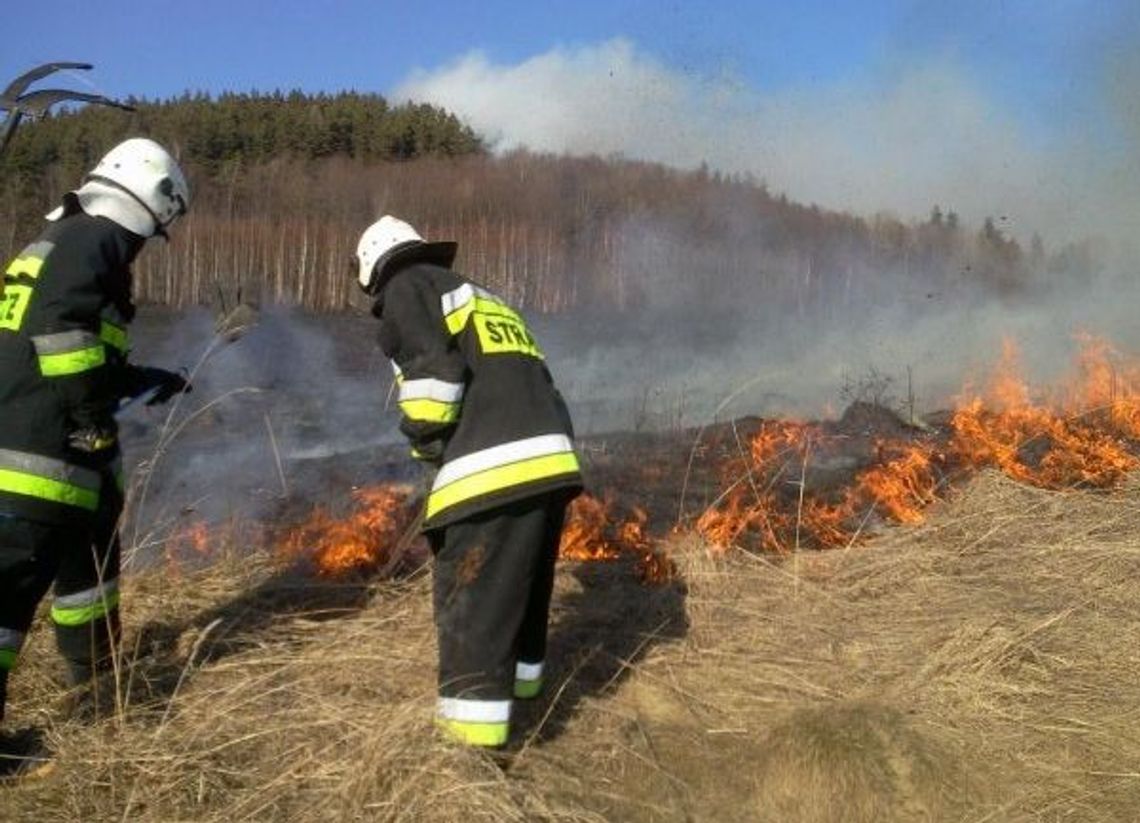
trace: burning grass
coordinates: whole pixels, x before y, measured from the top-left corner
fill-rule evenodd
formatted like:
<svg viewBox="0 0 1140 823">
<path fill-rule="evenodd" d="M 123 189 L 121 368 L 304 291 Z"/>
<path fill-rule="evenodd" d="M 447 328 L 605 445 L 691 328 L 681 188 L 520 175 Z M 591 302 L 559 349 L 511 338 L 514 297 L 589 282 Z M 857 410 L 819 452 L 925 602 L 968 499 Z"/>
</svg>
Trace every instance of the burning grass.
<svg viewBox="0 0 1140 823">
<path fill-rule="evenodd" d="M 630 435 L 612 451 L 606 440 L 586 444 L 588 478 L 599 493 L 580 496 L 569 508 L 561 552 L 563 559 L 605 561 L 632 555 L 643 580 L 658 583 L 671 579 L 676 569 L 660 547 L 667 538 L 694 530 L 719 553 L 737 548 L 784 555 L 806 548 L 848 547 L 891 525 L 917 526 L 925 521 L 930 507 L 979 470 L 995 467 L 1013 480 L 1046 489 L 1109 489 L 1119 484 L 1140 462 L 1140 367 L 1131 367 L 1107 342 L 1084 335 L 1070 379 L 1035 396 L 1021 375 L 1014 345 L 1006 343 L 1000 360 L 980 389 L 965 391 L 954 409 L 934 425 L 909 420 L 882 406 L 856 401 L 837 422 L 746 419 L 681 437 Z M 422 546 L 412 549 L 419 501 L 409 486 L 378 486 L 355 489 L 347 513 L 318 508 L 275 534 L 276 552 L 324 577 L 394 572 L 407 555 L 416 563 L 426 556 Z M 183 537 L 199 550 L 205 536 L 196 524 Z"/>
<path fill-rule="evenodd" d="M 1056 494 L 985 471 L 923 524 L 881 536 L 868 548 L 796 554 L 790 563 L 741 552 L 718 558 L 690 535 L 666 543 L 679 577 L 664 586 L 646 587 L 635 578 L 636 558 L 561 564 L 553 611 L 550 692 L 520 712 L 509 751 L 496 756 L 456 748 L 433 732 L 434 648 L 427 575 L 418 572 L 400 582 L 296 578 L 267 556 L 220 556 L 214 565 L 173 578 L 159 572 L 131 578 L 125 596 L 127 630 L 120 713 L 89 724 L 60 715 L 50 633 L 40 630 L 14 682 L 12 725 L 38 724 L 55 755 L 51 772 L 4 788 L 6 820 L 419 820 L 678 821 L 1129 820 L 1140 805 L 1140 743 L 1134 731 L 1140 704 L 1140 546 L 1135 484 L 1102 495 Z"/>
<path fill-rule="evenodd" d="M 384 577 L 394 572 L 417 537 L 419 522 L 416 512 L 421 502 L 415 499 L 412 487 L 380 485 L 355 489 L 351 492 L 352 512 L 342 517 L 335 516 L 327 508 L 317 507 L 302 521 L 282 530 L 277 538 L 275 551 L 284 561 L 297 562 L 316 574 L 327 577 L 380 573 Z M 423 554 L 421 550 L 417 555 L 422 562 Z"/>
<path fill-rule="evenodd" d="M 139 573 L 126 581 L 123 664 L 101 693 L 107 716 L 93 721 L 63 714 L 58 701 L 60 665 L 41 626 L 14 681 L 9 725 L 40 727 L 54 756 L 46 773 L 3 788 L 8 820 L 343 820 L 694 821 L 1131 820 L 1140 806 L 1140 588 L 1140 488 L 1134 479 L 1137 410 L 1131 373 L 1100 343 L 1088 340 L 1072 382 L 1034 397 L 1015 373 L 1011 348 L 994 378 L 933 428 L 915 428 L 880 409 L 857 405 L 834 424 L 741 420 L 681 450 L 669 439 L 586 444 L 590 470 L 612 494 L 578 499 L 570 513 L 554 599 L 548 693 L 536 704 L 520 705 L 508 751 L 496 754 L 459 749 L 433 731 L 435 653 L 428 576 L 407 544 L 417 505 L 409 489 L 394 486 L 362 490 L 344 512 L 311 512 L 254 553 L 194 524 L 177 538 L 212 564 Z M 809 545 L 847 549 L 807 553 Z"/>
<path fill-rule="evenodd" d="M 1009 342 L 982 392 L 967 391 L 942 427 L 907 425 L 890 410 L 855 403 L 837 423 L 765 421 L 721 468 L 722 493 L 695 519 L 695 528 L 713 545 L 724 551 L 733 546 L 784 553 L 804 547 L 825 548 L 848 546 L 869 534 L 867 525 L 923 523 L 927 508 L 952 487 L 984 468 L 996 468 L 1014 480 L 1045 489 L 1106 489 L 1119 485 L 1140 463 L 1140 369 L 1120 364 L 1120 356 L 1104 341 L 1084 335 L 1071 378 L 1036 398 L 1021 375 L 1015 346 Z"/>
<path fill-rule="evenodd" d="M 588 493 L 584 493 L 572 501 L 567 510 L 567 517 L 560 546 L 560 559 L 575 561 L 614 561 L 627 556 L 636 558 L 636 568 L 639 578 L 648 583 L 659 584 L 667 582 L 674 577 L 676 570 L 674 564 L 658 547 L 647 531 L 648 512 L 635 504 L 625 516 L 616 515 L 617 506 L 610 500 L 601 500 Z"/>
</svg>

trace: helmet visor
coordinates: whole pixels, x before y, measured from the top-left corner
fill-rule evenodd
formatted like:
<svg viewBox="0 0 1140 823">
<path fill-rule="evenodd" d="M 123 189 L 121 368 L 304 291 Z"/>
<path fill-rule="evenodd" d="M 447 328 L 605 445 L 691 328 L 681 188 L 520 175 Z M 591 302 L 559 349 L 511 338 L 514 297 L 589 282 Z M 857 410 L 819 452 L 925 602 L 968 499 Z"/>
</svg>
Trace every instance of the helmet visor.
<svg viewBox="0 0 1140 823">
<path fill-rule="evenodd" d="M 165 177 L 159 184 L 159 193 L 174 202 L 175 208 L 173 215 L 167 221 L 165 225 L 170 225 L 176 219 L 186 213 L 188 209 L 186 201 L 182 194 L 176 190 L 174 183 L 170 177 Z"/>
</svg>

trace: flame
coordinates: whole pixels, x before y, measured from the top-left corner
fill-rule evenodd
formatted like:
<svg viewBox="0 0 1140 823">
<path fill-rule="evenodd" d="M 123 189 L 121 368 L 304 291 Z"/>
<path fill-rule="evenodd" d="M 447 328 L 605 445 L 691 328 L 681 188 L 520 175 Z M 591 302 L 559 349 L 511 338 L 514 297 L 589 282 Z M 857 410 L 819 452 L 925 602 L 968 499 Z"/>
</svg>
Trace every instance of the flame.
<svg viewBox="0 0 1140 823">
<path fill-rule="evenodd" d="M 880 452 L 896 452 L 895 456 L 887 459 L 880 465 L 872 467 L 859 474 L 855 492 L 849 500 L 849 510 L 856 511 L 863 500 L 874 502 L 892 521 L 908 524 L 919 524 L 924 518 L 923 510 L 935 501 L 938 484 L 935 468 L 936 455 L 932 446 L 921 442 L 902 444 L 879 442 Z"/>
<path fill-rule="evenodd" d="M 781 552 L 802 546 L 821 547 L 848 545 L 863 535 L 870 520 L 911 525 L 921 523 L 948 479 L 963 477 L 983 467 L 993 467 L 1022 482 L 1049 489 L 1082 487 L 1109 488 L 1140 466 L 1140 366 L 1129 363 L 1105 340 L 1081 333 L 1074 372 L 1063 385 L 1036 396 L 1023 376 L 1016 344 L 1004 340 L 1001 354 L 981 392 L 964 391 L 950 420 L 947 440 L 931 435 L 877 439 L 872 462 L 854 474 L 840 491 L 813 488 L 807 478 L 814 454 L 842 451 L 842 436 L 819 424 L 786 421 L 766 422 L 750 441 L 750 460 L 728 460 L 721 469 L 725 493 L 695 521 L 695 529 L 719 552 L 735 546 Z"/>
<path fill-rule="evenodd" d="M 611 511 L 613 504 L 611 500 L 604 501 L 584 492 L 569 504 L 559 547 L 559 558 L 566 560 L 589 561 L 613 561 L 627 554 L 636 557 L 638 575 L 647 582 L 660 583 L 670 580 L 675 574 L 675 565 L 655 547 L 647 531 L 648 514 L 642 507 L 634 506 L 626 519 L 615 518 Z"/>
<path fill-rule="evenodd" d="M 190 525 L 180 536 L 180 543 L 199 555 L 204 556 L 210 553 L 211 542 L 209 528 L 204 521 L 199 520 Z"/>
<path fill-rule="evenodd" d="M 1079 388 L 1068 398 L 1067 407 L 1071 410 L 1079 409 L 1082 404 L 1095 415 L 1103 415 L 1107 412 L 1108 421 L 1117 433 L 1132 438 L 1140 438 L 1140 364 L 1125 362 L 1123 356 L 1108 341 L 1080 331 L 1075 337 L 1080 347 L 1077 361 Z"/>
<path fill-rule="evenodd" d="M 750 480 L 746 487 L 741 483 L 724 503 L 709 507 L 696 522 L 696 528 L 715 549 L 722 552 L 742 542 L 745 535 L 751 535 L 756 548 L 783 553 L 802 546 L 827 547 L 848 544 L 871 513 L 878 512 L 883 518 L 900 523 L 919 523 L 923 518 L 923 509 L 934 501 L 937 486 L 936 455 L 932 447 L 922 442 L 877 442 L 878 463 L 854 475 L 852 483 L 837 494 L 820 496 L 809 490 L 806 476 L 813 449 L 833 449 L 842 438 L 826 434 L 820 426 L 792 422 L 766 425 L 752 441 L 753 464 L 745 469 Z"/>
<path fill-rule="evenodd" d="M 278 547 L 279 554 L 289 559 L 302 558 L 311 564 L 318 574 L 328 577 L 342 576 L 353 572 L 373 570 L 386 564 L 414 518 L 414 508 L 409 506 L 410 490 L 405 487 L 377 486 L 357 489 L 352 492 L 354 511 L 346 517 L 338 518 L 322 507 L 315 508 L 305 521 L 286 532 Z"/>
<path fill-rule="evenodd" d="M 1006 339 L 995 365 L 976 390 L 966 387 L 941 430 L 921 431 L 909 428 L 885 411 L 883 421 L 872 418 L 869 431 L 833 424 L 786 420 L 763 421 L 727 452 L 702 444 L 691 452 L 711 473 L 716 488 L 708 507 L 679 519 L 674 531 L 694 530 L 716 554 L 735 549 L 784 553 L 800 549 L 850 546 L 885 524 L 920 525 L 946 488 L 982 468 L 996 468 L 1017 481 L 1048 489 L 1111 488 L 1140 466 L 1140 361 L 1133 363 L 1104 339 L 1083 333 L 1076 336 L 1078 350 L 1066 381 L 1045 389 L 1033 389 L 1025 378 L 1016 344 Z M 638 575 L 648 583 L 672 580 L 677 570 L 654 536 L 653 503 L 679 474 L 668 449 L 645 452 L 634 473 L 599 496 L 582 494 L 569 505 L 559 548 L 561 559 L 588 563 L 634 557 Z M 325 577 L 384 567 L 414 517 L 408 487 L 378 486 L 353 491 L 353 512 L 340 518 L 319 507 L 277 542 L 282 556 L 305 559 Z M 169 545 L 188 546 L 197 554 L 208 553 L 212 536 L 201 521 L 186 528 Z"/>
<path fill-rule="evenodd" d="M 173 528 L 168 537 L 163 542 L 163 553 L 166 564 L 172 573 L 180 573 L 183 562 L 193 557 L 204 558 L 212 555 L 214 546 L 218 541 L 204 520 L 195 520 L 189 524 Z"/>
<path fill-rule="evenodd" d="M 620 548 L 612 543 L 607 535 L 609 524 L 606 503 L 590 494 L 581 494 L 573 500 L 569 506 L 560 542 L 559 555 L 562 559 L 589 561 L 612 560 L 620 556 Z"/>
<path fill-rule="evenodd" d="M 1110 347 L 1100 339 L 1084 336 L 1077 339 L 1082 346 L 1077 356 L 1077 378 L 1053 393 L 1062 399 L 1059 403 L 1033 402 L 1025 382 L 1019 377 L 1017 348 L 1008 340 L 1003 348 L 1003 355 L 986 395 L 969 398 L 953 415 L 951 449 L 957 461 L 970 468 L 994 466 L 1016 480 L 1045 488 L 1060 489 L 1083 486 L 1106 488 L 1119 482 L 1138 464 L 1124 437 L 1137 435 L 1140 408 L 1135 394 L 1119 383 L 1109 361 Z"/>
</svg>

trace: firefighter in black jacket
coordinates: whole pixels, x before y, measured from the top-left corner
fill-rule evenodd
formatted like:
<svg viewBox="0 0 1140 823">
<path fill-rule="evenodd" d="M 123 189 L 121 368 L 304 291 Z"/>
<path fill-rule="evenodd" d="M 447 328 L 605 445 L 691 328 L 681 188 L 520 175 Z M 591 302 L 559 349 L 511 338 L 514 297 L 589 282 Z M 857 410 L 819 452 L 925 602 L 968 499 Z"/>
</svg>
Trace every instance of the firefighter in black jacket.
<svg viewBox="0 0 1140 823">
<path fill-rule="evenodd" d="M 380 345 L 394 365 L 402 415 L 401 429 L 411 442 L 413 455 L 435 472 L 426 503 L 424 528 L 435 556 L 433 600 L 439 647 L 438 724 L 466 743 L 496 747 L 507 741 L 512 697 L 533 698 L 541 691 L 550 598 L 565 506 L 580 490 L 582 483 L 568 411 L 550 376 L 541 351 L 521 315 L 500 298 L 449 269 L 458 248 L 454 242 L 425 242 L 409 224 L 387 215 L 363 232 L 353 264 L 363 290 L 375 299 L 373 314 L 380 319 Z"/>
<path fill-rule="evenodd" d="M 39 602 L 54 582 L 52 614 L 58 645 L 74 685 L 86 683 L 108 662 L 118 632 L 119 572 L 118 518 L 122 508 L 122 481 L 114 415 L 122 399 L 153 391 L 149 402 L 160 402 L 189 387 L 178 374 L 127 364 L 127 325 L 133 317 L 130 265 L 149 237 L 162 234 L 189 205 L 189 191 L 180 167 L 160 144 L 137 137 L 117 145 L 47 219 L 50 225 L 5 269 L 0 309 L 0 718 L 8 680 Z"/>
</svg>

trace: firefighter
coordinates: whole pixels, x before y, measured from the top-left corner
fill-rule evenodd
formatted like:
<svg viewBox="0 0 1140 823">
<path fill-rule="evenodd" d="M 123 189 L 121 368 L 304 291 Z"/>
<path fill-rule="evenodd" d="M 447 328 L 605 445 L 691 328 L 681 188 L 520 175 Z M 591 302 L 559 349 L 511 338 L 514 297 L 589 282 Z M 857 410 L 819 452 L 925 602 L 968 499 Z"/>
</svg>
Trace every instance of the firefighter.
<svg viewBox="0 0 1140 823">
<path fill-rule="evenodd" d="M 403 433 L 411 442 L 411 455 L 426 465 L 431 480 L 422 525 L 434 555 L 433 604 L 439 651 L 439 696 L 436 723 L 467 744 L 496 747 L 507 742 L 512 698 L 534 698 L 541 692 L 554 568 L 566 505 L 582 488 L 569 413 L 545 363 L 543 354 L 522 316 L 502 299 L 450 269 L 458 248 L 455 242 L 425 242 L 410 224 L 386 215 L 362 233 L 352 265 L 363 291 L 375 300 L 372 312 L 380 321 L 379 343 L 394 365 Z"/>
<path fill-rule="evenodd" d="M 162 146 L 148 139 L 134 138 L 121 143 L 104 156 L 77 190 L 65 194 L 62 205 L 46 216 L 50 224 L 6 268 L 0 305 L 0 713 L 2 719 L 8 679 L 40 601 L 54 583 L 51 617 L 72 686 L 84 685 L 109 665 L 119 629 L 119 547 L 117 528 L 123 497 L 115 412 L 122 399 L 150 392 L 149 403 L 163 402 L 189 386 L 178 373 L 129 365 L 127 327 L 134 315 L 130 265 L 150 237 L 162 235 L 189 206 L 190 192 L 180 166 Z"/>
</svg>

